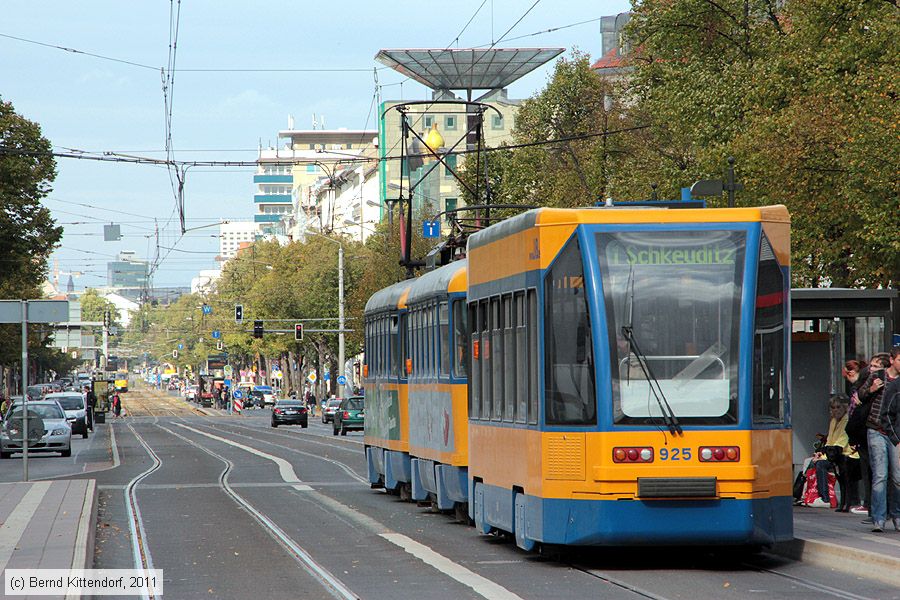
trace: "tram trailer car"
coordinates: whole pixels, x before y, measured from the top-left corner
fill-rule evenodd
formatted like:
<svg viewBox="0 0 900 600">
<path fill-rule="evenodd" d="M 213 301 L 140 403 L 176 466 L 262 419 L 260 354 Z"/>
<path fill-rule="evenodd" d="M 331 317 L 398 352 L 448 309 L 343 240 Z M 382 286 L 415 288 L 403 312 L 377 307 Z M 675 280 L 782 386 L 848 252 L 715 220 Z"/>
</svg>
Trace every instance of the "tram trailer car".
<svg viewBox="0 0 900 600">
<path fill-rule="evenodd" d="M 426 450 L 411 443 L 410 480 L 418 476 L 431 496 L 440 499 L 441 483 L 464 477 L 468 486 L 468 512 L 481 532 L 508 531 L 526 551 L 537 543 L 571 545 L 766 545 L 792 538 L 789 373 L 789 217 L 784 206 L 734 209 L 537 209 L 485 229 L 470 238 L 467 263 L 468 343 L 468 438 L 459 429 L 455 402 L 448 420 L 458 448 L 467 443 L 469 459 L 450 464 L 424 456 Z M 423 405 L 407 409 L 434 415 L 447 403 L 422 396 Z M 411 423 L 410 437 L 416 440 L 418 425 L 436 431 L 434 417 Z M 434 327 L 425 318 L 430 340 L 440 345 L 440 319 Z M 466 340 L 451 328 L 450 349 Z"/>
</svg>

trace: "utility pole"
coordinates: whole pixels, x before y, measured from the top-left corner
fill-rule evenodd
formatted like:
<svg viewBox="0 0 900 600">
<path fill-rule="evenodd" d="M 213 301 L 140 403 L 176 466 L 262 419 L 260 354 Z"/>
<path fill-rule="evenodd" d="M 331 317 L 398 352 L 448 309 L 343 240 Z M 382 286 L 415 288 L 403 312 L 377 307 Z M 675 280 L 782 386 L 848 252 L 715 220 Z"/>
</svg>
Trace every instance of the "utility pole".
<svg viewBox="0 0 900 600">
<path fill-rule="evenodd" d="M 22 343 L 22 376 L 23 416 L 22 437 L 23 459 L 23 477 L 25 482 L 29 481 L 28 464 L 28 412 L 29 414 L 27 389 L 28 381 L 28 360 L 27 337 L 27 313 L 28 301 L 24 299 L 21 303 L 21 317 L 22 321 L 21 325 Z"/>
<path fill-rule="evenodd" d="M 343 245 L 339 243 L 338 263 L 339 277 L 339 357 L 338 357 L 339 371 L 338 376 L 347 376 L 344 374 L 345 350 L 345 335 L 344 330 L 345 326 L 344 277 L 344 252 Z M 344 389 L 345 385 L 340 385 L 339 390 L 341 397 L 345 397 Z"/>
</svg>

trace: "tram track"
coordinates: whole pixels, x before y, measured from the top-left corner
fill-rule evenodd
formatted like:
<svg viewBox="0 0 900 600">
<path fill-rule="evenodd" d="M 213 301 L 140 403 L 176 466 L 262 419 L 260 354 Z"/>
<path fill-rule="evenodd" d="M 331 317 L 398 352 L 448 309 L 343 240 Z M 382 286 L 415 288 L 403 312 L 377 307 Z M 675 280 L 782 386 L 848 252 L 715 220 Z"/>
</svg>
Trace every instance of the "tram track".
<svg viewBox="0 0 900 600">
<path fill-rule="evenodd" d="M 274 539 L 286 550 L 289 555 L 326 590 L 335 597 L 347 600 L 356 600 L 360 597 L 338 578 L 323 566 L 314 560 L 312 556 L 268 517 L 256 508 L 234 490 L 229 481 L 229 476 L 234 467 L 233 462 L 204 446 L 160 424 L 154 424 L 162 430 L 224 463 L 225 466 L 218 478 L 218 487 L 246 512 Z"/>
<path fill-rule="evenodd" d="M 147 542 L 147 538 L 142 516 L 136 493 L 136 489 L 139 483 L 148 477 L 162 466 L 162 461 L 156 453 L 129 422 L 128 428 L 154 462 L 149 468 L 137 475 L 128 482 L 124 491 L 129 529 L 131 534 L 132 550 L 135 568 L 153 570 L 153 561 Z M 141 596 L 146 600 L 151 600 L 156 598 L 155 594 L 145 585 L 141 590 Z"/>
</svg>

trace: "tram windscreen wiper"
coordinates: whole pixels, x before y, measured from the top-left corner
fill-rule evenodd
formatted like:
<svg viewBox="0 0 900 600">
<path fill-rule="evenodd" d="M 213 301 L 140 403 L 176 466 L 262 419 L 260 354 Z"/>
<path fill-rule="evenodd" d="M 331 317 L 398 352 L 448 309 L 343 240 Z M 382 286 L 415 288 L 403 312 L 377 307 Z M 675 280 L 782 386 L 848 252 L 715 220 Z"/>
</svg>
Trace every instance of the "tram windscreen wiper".
<svg viewBox="0 0 900 600">
<path fill-rule="evenodd" d="M 633 266 L 626 287 L 630 287 L 629 296 L 629 307 L 628 324 L 622 327 L 622 335 L 628 343 L 629 355 L 634 354 L 643 373 L 662 413 L 664 422 L 672 435 L 678 434 L 683 435 L 682 429 L 674 412 L 666 399 L 659 382 L 653 374 L 648 361 L 638 345 L 633 332 L 634 292 Z M 627 376 L 630 383 L 630 368 L 626 368 Z"/>
</svg>

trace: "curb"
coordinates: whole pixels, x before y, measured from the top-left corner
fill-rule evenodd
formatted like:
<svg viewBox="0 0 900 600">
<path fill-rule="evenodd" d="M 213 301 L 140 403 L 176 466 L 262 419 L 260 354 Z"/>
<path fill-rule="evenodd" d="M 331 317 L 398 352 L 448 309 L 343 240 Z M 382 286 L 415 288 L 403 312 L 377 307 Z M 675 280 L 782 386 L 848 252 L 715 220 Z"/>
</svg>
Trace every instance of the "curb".
<svg viewBox="0 0 900 600">
<path fill-rule="evenodd" d="M 897 574 L 900 570 L 900 558 L 829 542 L 796 538 L 791 541 L 776 544 L 767 551 L 771 553 L 792 560 L 839 571 L 858 576 L 864 572 L 866 578 L 871 578 L 892 586 L 897 584 Z"/>
<path fill-rule="evenodd" d="M 73 569 L 87 569 L 93 567 L 93 560 L 98 510 L 98 492 L 95 479 L 89 479 L 85 488 L 84 499 L 81 517 L 79 521 L 71 567 Z M 89 510 L 84 509 L 89 505 Z"/>
</svg>

